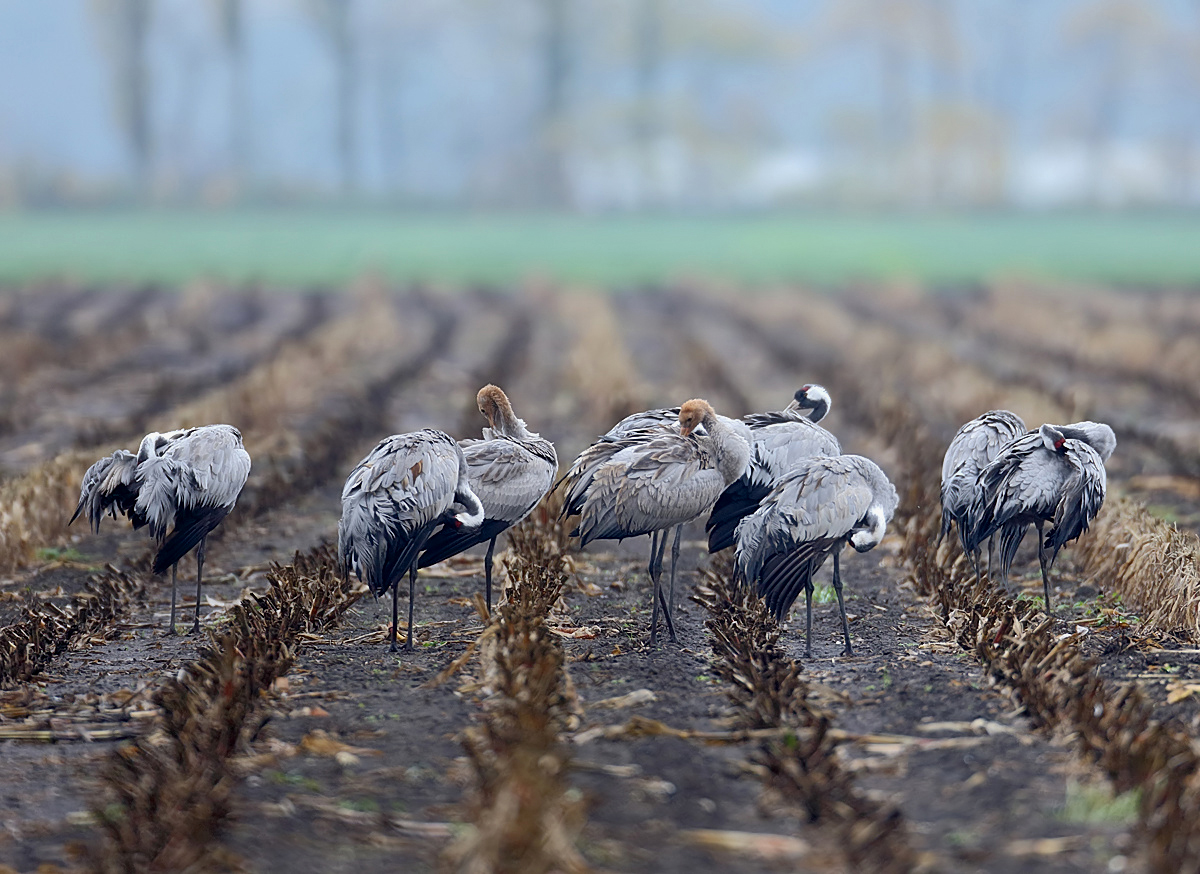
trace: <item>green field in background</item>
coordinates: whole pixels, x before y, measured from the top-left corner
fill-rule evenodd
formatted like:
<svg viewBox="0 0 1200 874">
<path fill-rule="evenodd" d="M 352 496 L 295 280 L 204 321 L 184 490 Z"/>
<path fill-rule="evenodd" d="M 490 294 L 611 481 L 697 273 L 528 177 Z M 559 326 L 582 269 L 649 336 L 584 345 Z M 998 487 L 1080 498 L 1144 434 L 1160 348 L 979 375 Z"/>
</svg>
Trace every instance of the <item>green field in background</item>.
<svg viewBox="0 0 1200 874">
<path fill-rule="evenodd" d="M 660 216 L 592 217 L 486 213 L 419 215 L 366 210 L 347 211 L 308 209 L 300 211 L 210 211 L 22 212 L 0 214 L 0 282 L 11 283 L 52 276 L 80 279 L 179 282 L 199 276 L 278 283 L 332 284 L 375 270 L 397 280 L 505 283 L 537 275 L 605 287 L 694 276 L 754 283 L 790 280 L 830 283 L 859 279 L 900 278 L 932 283 L 979 280 L 1005 276 L 1147 283 L 1200 283 L 1200 215 L 1117 215 L 826 216 L 814 215 L 694 217 Z"/>
</svg>

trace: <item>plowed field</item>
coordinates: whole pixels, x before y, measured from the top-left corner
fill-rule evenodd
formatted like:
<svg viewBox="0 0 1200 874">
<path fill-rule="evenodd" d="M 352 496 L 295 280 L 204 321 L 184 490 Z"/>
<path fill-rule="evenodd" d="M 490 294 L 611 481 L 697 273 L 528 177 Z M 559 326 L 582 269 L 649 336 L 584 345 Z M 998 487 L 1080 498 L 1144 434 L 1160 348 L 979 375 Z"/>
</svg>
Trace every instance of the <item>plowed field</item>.
<svg viewBox="0 0 1200 874">
<path fill-rule="evenodd" d="M 0 870 L 493 871 L 1200 871 L 1200 611 L 1200 297 L 1184 293 L 1010 286 L 936 291 L 851 287 L 834 293 L 669 287 L 600 295 L 543 287 L 454 293 L 360 284 L 343 292 L 302 294 L 192 285 L 186 289 L 33 287 L 0 292 Z M 246 620 L 270 613 L 254 595 L 332 591 L 324 546 L 335 542 L 342 480 L 381 436 L 428 426 L 477 437 L 476 390 L 487 381 L 501 385 L 530 427 L 556 443 L 562 465 L 625 413 L 702 396 L 727 415 L 782 408 L 802 383 L 823 383 L 835 402 L 825 423 L 847 450 L 875 458 L 898 486 L 903 504 L 882 547 L 842 561 L 856 657 L 843 657 L 836 601 L 817 606 L 812 659 L 803 659 L 803 622 L 793 621 L 777 640 L 756 610 L 723 601 L 724 563 L 707 555 L 699 522 L 686 529 L 675 601 L 679 641 L 650 652 L 646 537 L 557 554 L 566 537 L 540 512 L 507 558 L 514 583 L 563 566 L 562 598 L 513 597 L 513 612 L 487 625 L 473 599 L 483 589 L 482 549 L 420 573 L 413 654 L 387 651 L 388 601 L 345 591 L 296 620 Z M 1091 531 L 1058 556 L 1054 618 L 1044 619 L 1036 554 L 1025 544 L 1010 593 L 973 587 L 952 545 L 934 546 L 940 454 L 961 422 L 1000 406 L 1031 423 L 1103 420 L 1117 431 L 1106 504 Z M 208 543 L 201 637 L 164 635 L 171 583 L 148 573 L 149 542 L 126 524 L 66 528 L 87 464 L 119 447 L 134 448 L 143 432 L 222 421 L 241 429 L 254 466 L 238 506 Z M 185 617 L 194 609 L 191 557 L 180 565 Z M 255 633 L 283 648 L 263 655 L 246 643 Z M 736 644 L 715 652 L 725 621 Z M 195 793 L 171 794 L 194 777 Z"/>
</svg>

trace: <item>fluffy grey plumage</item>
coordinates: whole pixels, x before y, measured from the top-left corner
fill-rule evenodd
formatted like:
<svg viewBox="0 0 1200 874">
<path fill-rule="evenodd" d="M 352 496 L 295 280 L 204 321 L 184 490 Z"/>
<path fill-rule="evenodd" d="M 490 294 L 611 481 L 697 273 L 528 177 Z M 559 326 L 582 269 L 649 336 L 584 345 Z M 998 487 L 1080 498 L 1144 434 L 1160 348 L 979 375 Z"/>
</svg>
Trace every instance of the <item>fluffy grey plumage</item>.
<svg viewBox="0 0 1200 874">
<path fill-rule="evenodd" d="M 979 565 L 978 548 L 971 550 L 966 549 L 964 524 L 966 515 L 975 494 L 975 487 L 979 472 L 993 459 L 1003 446 L 1027 432 L 1025 423 L 1018 415 L 1006 410 L 992 410 L 964 424 L 958 431 L 949 445 L 943 460 L 941 486 L 942 519 L 938 543 L 949 533 L 952 522 L 956 522 L 964 550 L 971 556 L 978 571 Z"/>
<path fill-rule="evenodd" d="M 393 595 L 392 651 L 396 650 L 397 594 L 398 580 L 407 572 L 410 578 L 409 624 L 406 648 L 412 649 L 413 602 L 418 555 L 426 540 L 445 517 L 453 515 L 454 523 L 476 528 L 483 522 L 484 508 L 469 485 L 465 454 L 450 436 L 438 430 L 428 429 L 389 437 L 380 442 L 351 472 L 342 491 L 342 515 L 339 524 L 338 556 L 344 572 L 353 571 L 377 597 L 391 588 Z M 449 514 L 456 502 L 467 508 L 466 513 Z"/>
<path fill-rule="evenodd" d="M 822 386 L 808 385 L 797 391 L 793 405 L 778 413 L 754 414 L 744 418 L 750 427 L 752 450 L 750 461 L 745 472 L 725 489 L 714 506 L 706 523 L 710 553 L 735 545 L 737 526 L 742 519 L 754 511 L 780 478 L 803 458 L 825 455 L 840 455 L 841 447 L 835 436 L 815 422 L 824 417 L 831 405 L 830 396 Z M 799 413 L 807 407 L 815 411 L 810 420 Z"/>
<path fill-rule="evenodd" d="M 842 596 L 838 553 L 846 542 L 862 553 L 878 545 L 899 502 L 896 490 L 882 470 L 871 460 L 855 455 L 804 458 L 780 478 L 756 511 L 742 520 L 737 529 L 737 569 L 739 577 L 756 586 L 773 613 L 782 621 L 802 589 L 806 594 L 807 616 L 806 653 L 811 657 L 811 600 L 814 574 L 831 554 L 834 558 L 834 585 L 839 601 L 847 654 L 853 654 Z"/>
<path fill-rule="evenodd" d="M 80 499 L 71 521 L 84 512 L 96 532 L 105 513 L 127 515 L 135 529 L 146 526 L 159 545 L 152 568 L 156 574 L 172 568 L 172 632 L 175 619 L 175 565 L 188 552 L 197 546 L 197 607 L 193 631 L 199 631 L 199 605 L 205 538 L 234 507 L 248 476 L 251 463 L 238 430 L 229 425 L 219 424 L 162 433 L 152 432 L 142 439 L 137 455 L 120 450 L 90 466 L 83 479 Z"/>
<path fill-rule="evenodd" d="M 558 466 L 556 451 L 552 443 L 529 431 L 524 421 L 516 416 L 507 397 L 500 388 L 488 384 L 476 395 L 480 411 L 488 420 L 489 426 L 483 429 L 484 439 L 460 441 L 467 465 L 469 483 L 483 506 L 486 521 L 477 529 L 445 524 L 429 539 L 419 560 L 419 567 L 426 567 L 457 554 L 479 543 L 489 542 L 485 563 L 486 603 L 491 608 L 492 560 L 496 539 L 502 532 L 526 518 L 552 487 Z"/>
<path fill-rule="evenodd" d="M 1109 426 L 1091 421 L 1064 426 L 1045 425 L 1010 442 L 979 473 L 974 498 L 966 514 L 964 541 L 971 550 L 998 531 L 1001 537 L 1000 572 L 1005 585 L 1020 542 L 1031 522 L 1039 531 L 1039 557 L 1048 612 L 1050 608 L 1049 573 L 1060 547 L 1084 533 L 1104 501 L 1106 489 L 1105 461 L 1115 448 L 1117 438 Z M 1044 523 L 1051 522 L 1051 529 L 1043 535 Z"/>
<path fill-rule="evenodd" d="M 749 444 L 737 431 L 720 420 L 707 402 L 697 398 L 682 405 L 678 417 L 681 431 L 641 432 L 626 438 L 611 455 L 592 467 L 586 482 L 576 481 L 570 486 L 564 512 L 578 512 L 581 520 L 575 532 L 583 545 L 597 539 L 620 539 L 645 534 L 652 534 L 650 573 L 655 593 L 650 643 L 657 641 L 658 576 L 661 571 L 662 550 L 656 542 L 659 534 L 707 512 L 727 485 L 741 475 L 749 459 Z M 692 433 L 702 423 L 708 436 Z M 668 630 L 674 635 L 668 610 Z"/>
</svg>

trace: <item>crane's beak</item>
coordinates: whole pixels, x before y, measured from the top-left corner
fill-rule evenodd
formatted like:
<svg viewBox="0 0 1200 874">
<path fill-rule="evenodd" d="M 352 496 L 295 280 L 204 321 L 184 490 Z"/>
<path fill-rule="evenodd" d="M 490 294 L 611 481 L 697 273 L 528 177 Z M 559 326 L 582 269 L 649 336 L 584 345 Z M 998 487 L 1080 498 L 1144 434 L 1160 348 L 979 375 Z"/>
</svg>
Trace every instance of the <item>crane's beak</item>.
<svg viewBox="0 0 1200 874">
<path fill-rule="evenodd" d="M 694 430 L 694 426 L 687 426 L 681 425 L 680 433 L 683 437 L 687 437 L 691 435 L 692 431 Z"/>
</svg>

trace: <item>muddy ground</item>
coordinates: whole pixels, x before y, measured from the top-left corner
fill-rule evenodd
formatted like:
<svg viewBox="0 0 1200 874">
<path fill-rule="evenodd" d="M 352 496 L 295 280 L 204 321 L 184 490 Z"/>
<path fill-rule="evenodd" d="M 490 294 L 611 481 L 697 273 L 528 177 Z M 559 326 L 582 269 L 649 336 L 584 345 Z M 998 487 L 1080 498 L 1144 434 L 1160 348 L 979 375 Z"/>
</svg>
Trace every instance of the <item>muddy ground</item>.
<svg viewBox="0 0 1200 874">
<path fill-rule="evenodd" d="M 727 415 L 782 407 L 803 382 L 822 382 L 835 398 L 827 425 L 847 451 L 870 455 L 894 473 L 906 447 L 887 446 L 851 392 L 878 389 L 916 407 L 944 440 L 972 414 L 958 398 L 985 395 L 1036 423 L 1094 418 L 1113 423 L 1120 444 L 1109 466 L 1110 495 L 1131 494 L 1185 529 L 1200 530 L 1200 407 L 1192 345 L 1200 302 L 1186 294 L 1009 287 L 924 294 L 905 289 L 751 292 L 679 288 L 627 291 L 607 298 L 547 289 L 391 292 L 368 284 L 345 293 L 37 287 L 0 295 L 0 472 L 10 486 L 65 452 L 133 446 L 144 430 L 201 423 L 212 409 L 243 430 L 256 465 L 242 502 L 209 546 L 201 623 L 214 629 L 235 600 L 264 586 L 268 565 L 335 538 L 342 478 L 383 435 L 432 425 L 462 438 L 479 432 L 473 394 L 486 381 L 501 384 L 528 425 L 556 442 L 562 464 L 625 412 L 702 395 Z M 1103 777 L 1074 753 L 1070 738 L 1037 729 L 950 638 L 929 604 L 915 593 L 893 537 L 870 554 L 846 556 L 843 569 L 856 656 L 843 658 L 835 601 L 815 608 L 813 659 L 802 660 L 816 699 L 853 738 L 842 748 L 861 789 L 897 805 L 925 869 L 948 871 L 1139 871 L 1145 865 L 1128 798 L 1114 800 Z M 274 715 L 245 757 L 234 810 L 219 839 L 227 866 L 248 871 L 433 871 L 460 830 L 471 782 L 458 733 L 480 717 L 474 662 L 435 689 L 426 687 L 483 629 L 470 597 L 483 588 L 480 554 L 422 572 L 416 604 L 416 653 L 391 654 L 383 641 L 389 602 L 364 599 L 335 630 L 304 642 L 295 666 L 269 702 Z M 617 871 L 838 871 L 847 865 L 830 833 L 767 792 L 747 766 L 748 746 L 666 737 L 604 740 L 588 730 L 642 716 L 685 730 L 720 732 L 730 712 L 712 667 L 704 610 L 688 597 L 706 557 L 698 524 L 685 534 L 675 605 L 680 641 L 648 651 L 647 539 L 595 544 L 576 558 L 576 575 L 554 616 L 578 699 L 579 721 L 564 738 L 572 760 L 569 781 L 587 811 L 578 847 L 592 868 Z M 91 814 L 99 765 L 144 724 L 153 687 L 196 656 L 206 637 L 165 637 L 170 583 L 144 573 L 144 537 L 111 523 L 100 532 L 50 530 L 33 556 L 0 575 L 0 626 L 19 620 L 29 599 L 64 602 L 106 563 L 137 571 L 146 593 L 102 633 L 78 640 L 33 678 L 1 692 L 0 787 L 0 865 L 23 871 L 83 868 L 102 846 Z M 1106 678 L 1142 684 L 1162 717 L 1200 731 L 1200 700 L 1172 693 L 1200 672 L 1194 640 L 1140 630 L 1137 616 L 1076 569 L 1068 547 L 1055 570 L 1059 628 L 1089 627 L 1086 648 Z M 697 830 L 748 832 L 801 839 L 714 850 Z M 1023 554 L 1017 584 L 1030 598 L 1041 595 L 1036 558 Z M 194 608 L 194 565 L 184 560 L 180 585 L 187 617 Z M 803 656 L 802 611 L 783 637 L 792 657 Z M 641 690 L 643 703 L 613 707 L 605 702 Z M 51 730 L 55 743 L 33 742 L 25 729 Z M 1068 314 L 1087 329 L 1065 329 Z"/>
</svg>

